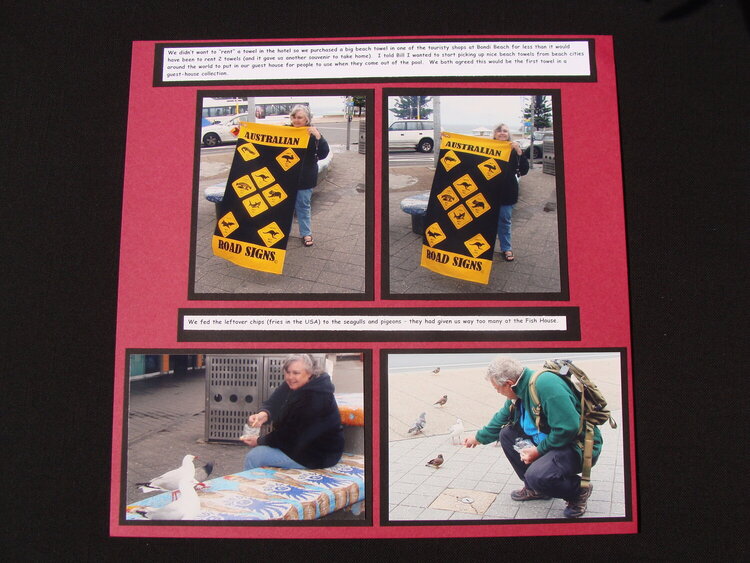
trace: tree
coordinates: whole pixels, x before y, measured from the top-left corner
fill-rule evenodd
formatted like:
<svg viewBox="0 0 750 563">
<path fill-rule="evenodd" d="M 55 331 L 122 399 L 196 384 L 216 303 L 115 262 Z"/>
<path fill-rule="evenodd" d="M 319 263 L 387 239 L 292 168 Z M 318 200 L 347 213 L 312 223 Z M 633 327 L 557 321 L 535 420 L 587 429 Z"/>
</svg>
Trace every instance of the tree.
<svg viewBox="0 0 750 563">
<path fill-rule="evenodd" d="M 352 101 L 354 106 L 358 108 L 358 116 L 362 116 L 362 110 L 366 105 L 366 96 L 352 96 Z"/>
<path fill-rule="evenodd" d="M 434 111 L 425 106 L 433 99 L 429 96 L 399 96 L 395 102 L 395 108 L 388 109 L 401 119 L 425 119 Z"/>
<path fill-rule="evenodd" d="M 523 117 L 525 121 L 531 120 L 531 105 L 533 100 L 534 106 L 534 115 L 533 126 L 535 130 L 551 127 L 552 125 L 552 109 L 550 103 L 550 96 L 536 95 L 529 101 L 529 105 L 523 110 Z"/>
</svg>

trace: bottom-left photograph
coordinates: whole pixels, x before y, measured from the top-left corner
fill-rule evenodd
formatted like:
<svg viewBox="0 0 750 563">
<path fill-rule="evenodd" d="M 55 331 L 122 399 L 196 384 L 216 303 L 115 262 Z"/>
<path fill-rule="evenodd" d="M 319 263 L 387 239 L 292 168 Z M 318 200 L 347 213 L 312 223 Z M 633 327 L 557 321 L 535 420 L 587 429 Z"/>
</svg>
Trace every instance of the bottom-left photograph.
<svg viewBox="0 0 750 563">
<path fill-rule="evenodd" d="M 371 365 L 367 351 L 274 351 L 183 353 L 140 351 L 127 354 L 128 372 L 123 439 L 121 523 L 168 522 L 189 520 L 214 521 L 277 522 L 347 520 L 349 525 L 368 521 L 366 506 L 366 422 L 364 375 Z"/>
</svg>

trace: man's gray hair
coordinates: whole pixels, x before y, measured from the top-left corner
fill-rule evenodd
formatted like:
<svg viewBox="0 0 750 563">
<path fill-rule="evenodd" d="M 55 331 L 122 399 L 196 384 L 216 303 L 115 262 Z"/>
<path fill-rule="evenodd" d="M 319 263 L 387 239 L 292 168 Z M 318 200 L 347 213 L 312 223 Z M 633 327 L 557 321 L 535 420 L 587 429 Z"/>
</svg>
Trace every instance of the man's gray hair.
<svg viewBox="0 0 750 563">
<path fill-rule="evenodd" d="M 485 378 L 489 381 L 493 381 L 496 385 L 502 385 L 507 381 L 516 382 L 523 372 L 523 367 L 518 361 L 511 357 L 507 356 L 498 356 L 492 360 L 488 366 Z"/>
<path fill-rule="evenodd" d="M 310 354 L 290 354 L 284 360 L 282 368 L 285 373 L 290 365 L 291 364 L 298 361 L 302 363 L 306 371 L 314 377 L 322 373 L 322 368 L 318 366 L 314 357 Z"/>
</svg>

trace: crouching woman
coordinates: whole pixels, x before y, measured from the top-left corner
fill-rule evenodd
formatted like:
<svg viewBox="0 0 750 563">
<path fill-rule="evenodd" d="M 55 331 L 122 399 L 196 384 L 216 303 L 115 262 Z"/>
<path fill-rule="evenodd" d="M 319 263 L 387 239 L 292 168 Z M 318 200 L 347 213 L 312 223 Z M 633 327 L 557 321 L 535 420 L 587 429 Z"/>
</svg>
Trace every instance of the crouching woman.
<svg viewBox="0 0 750 563">
<path fill-rule="evenodd" d="M 339 412 L 334 396 L 334 386 L 330 376 L 317 366 L 313 357 L 308 354 L 291 354 L 283 362 L 284 382 L 276 388 L 267 401 L 262 404 L 258 413 L 249 416 L 248 423 L 252 428 L 258 428 L 268 422 L 272 423 L 272 431 L 262 436 L 243 437 L 242 441 L 252 448 L 244 459 L 244 470 L 265 466 L 295 469 L 319 469 L 333 466 L 340 460 L 344 446 L 343 429 Z"/>
</svg>

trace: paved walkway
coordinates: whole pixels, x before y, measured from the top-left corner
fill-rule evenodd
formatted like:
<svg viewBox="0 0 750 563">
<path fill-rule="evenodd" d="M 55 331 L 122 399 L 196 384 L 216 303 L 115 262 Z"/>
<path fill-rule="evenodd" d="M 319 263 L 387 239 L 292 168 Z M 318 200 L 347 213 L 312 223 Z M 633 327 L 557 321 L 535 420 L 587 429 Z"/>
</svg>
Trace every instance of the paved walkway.
<svg viewBox="0 0 750 563">
<path fill-rule="evenodd" d="M 490 444 L 470 449 L 456 444 L 447 431 L 461 417 L 466 430 L 462 438 L 470 436 L 483 426 L 502 405 L 504 398 L 495 392 L 484 378 L 486 367 L 459 367 L 454 366 L 434 375 L 427 369 L 388 374 L 389 437 L 388 482 L 389 520 L 452 520 L 545 519 L 562 518 L 566 503 L 559 499 L 519 502 L 510 500 L 510 492 L 523 486 L 498 445 Z M 620 400 L 619 357 L 601 359 L 575 360 L 577 364 L 595 381 L 607 398 L 619 427 L 613 430 L 607 425 L 601 427 L 604 443 L 601 455 L 591 474 L 594 489 L 584 518 L 625 517 L 624 463 L 622 429 L 625 423 Z M 411 438 L 407 431 L 420 412 L 426 412 L 426 425 L 423 434 Z M 426 466 L 438 453 L 446 459 L 439 469 Z M 442 408 L 431 404 L 444 395 L 449 399 Z M 529 363 L 528 367 L 535 368 L 541 365 Z"/>
<path fill-rule="evenodd" d="M 389 176 L 389 230 L 390 290 L 391 294 L 484 293 L 555 293 L 561 291 L 560 280 L 558 227 L 556 208 L 555 176 L 543 173 L 541 163 L 521 179 L 520 196 L 513 213 L 512 224 L 512 242 L 516 261 L 504 262 L 499 253 L 499 241 L 497 241 L 489 284 L 485 285 L 440 275 L 420 266 L 422 237 L 412 232 L 411 216 L 400 210 L 400 203 L 403 198 L 430 191 L 435 167 L 405 167 L 391 168 Z"/>
<path fill-rule="evenodd" d="M 342 145 L 332 145 L 333 156 L 331 167 L 326 176 L 313 191 L 312 208 L 312 229 L 315 242 L 312 247 L 303 247 L 295 219 L 288 245 L 283 274 L 279 275 L 247 269 L 213 255 L 211 245 L 216 220 L 214 204 L 206 200 L 202 193 L 205 188 L 226 180 L 233 155 L 232 151 L 212 152 L 201 151 L 201 173 L 199 185 L 196 252 L 195 284 L 194 291 L 198 293 L 264 294 L 273 293 L 365 293 L 365 155 L 358 153 L 356 145 L 348 152 Z"/>
</svg>

